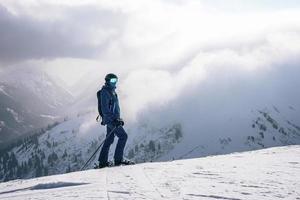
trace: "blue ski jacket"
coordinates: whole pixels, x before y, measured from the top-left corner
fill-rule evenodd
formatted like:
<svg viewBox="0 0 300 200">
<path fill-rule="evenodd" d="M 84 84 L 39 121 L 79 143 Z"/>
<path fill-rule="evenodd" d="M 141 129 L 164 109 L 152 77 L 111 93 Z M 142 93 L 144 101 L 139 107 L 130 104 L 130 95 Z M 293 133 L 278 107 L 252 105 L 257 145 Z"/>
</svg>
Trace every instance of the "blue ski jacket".
<svg viewBox="0 0 300 200">
<path fill-rule="evenodd" d="M 99 101 L 98 99 L 98 107 L 101 106 L 101 108 L 103 116 L 102 118 L 102 122 L 104 125 L 108 124 L 112 124 L 115 120 L 120 118 L 120 108 L 117 94 L 115 91 L 116 86 L 112 86 L 106 83 L 102 88 L 103 89 L 99 90 L 101 96 L 101 100 Z"/>
</svg>

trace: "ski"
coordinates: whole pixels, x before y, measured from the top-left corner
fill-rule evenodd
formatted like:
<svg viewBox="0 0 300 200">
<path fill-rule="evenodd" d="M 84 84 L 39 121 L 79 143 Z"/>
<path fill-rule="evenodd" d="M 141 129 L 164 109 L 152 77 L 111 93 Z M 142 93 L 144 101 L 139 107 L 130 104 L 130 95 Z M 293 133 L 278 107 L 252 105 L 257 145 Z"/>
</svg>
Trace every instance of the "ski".
<svg viewBox="0 0 300 200">
<path fill-rule="evenodd" d="M 117 164 L 113 163 L 115 162 L 110 161 L 104 166 L 99 166 L 99 164 L 94 163 L 94 169 L 99 169 L 106 168 L 115 167 L 122 166 L 135 165 L 136 163 L 132 161 L 127 161 L 123 163 Z"/>
</svg>

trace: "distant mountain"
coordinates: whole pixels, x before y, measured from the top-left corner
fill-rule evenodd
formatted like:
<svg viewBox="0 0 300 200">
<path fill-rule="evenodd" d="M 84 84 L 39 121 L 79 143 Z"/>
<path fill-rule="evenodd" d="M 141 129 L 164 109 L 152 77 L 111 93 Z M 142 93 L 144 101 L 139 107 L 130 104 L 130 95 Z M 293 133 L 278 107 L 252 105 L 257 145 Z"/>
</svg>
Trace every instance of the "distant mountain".
<svg viewBox="0 0 300 200">
<path fill-rule="evenodd" d="M 12 69 L 6 70 L 0 74 L 0 143 L 5 143 L 31 130 L 45 126 L 49 123 L 51 123 L 59 118 L 64 112 L 65 106 L 73 102 L 73 97 L 62 85 L 58 85 L 47 73 L 37 68 L 16 68 Z"/>
<path fill-rule="evenodd" d="M 75 99 L 73 104 L 69 106 L 68 110 L 68 114 L 75 114 L 75 115 L 79 112 L 84 112 L 87 110 L 95 109 L 95 105 L 97 104 L 97 99 L 96 95 L 97 91 L 101 88 L 104 83 L 104 75 L 96 71 L 93 73 L 88 73 L 83 76 L 79 81 L 70 88 L 70 90 L 74 96 Z"/>
<path fill-rule="evenodd" d="M 282 114 L 275 107 L 271 109 L 265 108 L 264 110 L 248 111 L 249 121 L 245 122 L 243 118 L 234 123 L 244 124 L 239 135 L 232 136 L 229 132 L 217 137 L 207 132 L 197 138 L 193 138 L 193 135 L 184 132 L 181 123 L 167 124 L 162 127 L 158 127 L 152 124 L 141 124 L 134 126 L 129 125 L 125 127 L 129 135 L 129 139 L 126 148 L 125 156 L 139 163 L 141 162 L 164 161 L 207 156 L 212 155 L 224 154 L 233 152 L 260 149 L 268 147 L 289 145 L 294 144 L 300 144 L 300 127 Z M 0 153 L 0 180 L 4 181 L 17 178 L 29 178 L 39 176 L 64 173 L 79 170 L 84 163 L 104 139 L 106 133 L 104 127 L 94 121 L 96 111 L 88 111 L 85 113 L 79 113 L 76 117 L 68 119 L 33 136 L 26 138 L 19 144 L 7 151 Z M 94 157 L 88 168 L 92 168 L 98 157 L 99 153 Z M 221 127 L 225 132 L 229 131 L 232 127 Z M 195 142 L 189 145 L 187 142 L 195 139 Z M 114 151 L 110 151 L 111 159 Z M 216 125 L 215 130 L 220 129 Z M 205 140 L 200 139 L 205 136 Z M 116 146 L 113 144 L 112 149 Z M 210 142 L 206 142 L 209 138 Z"/>
<path fill-rule="evenodd" d="M 217 81 L 213 78 L 204 81 L 200 84 L 181 92 L 179 97 L 170 100 L 165 104 L 154 103 L 142 109 L 136 121 L 126 120 L 126 114 L 121 104 L 122 116 L 125 116 L 125 128 L 129 136 L 125 156 L 138 162 L 164 161 L 198 157 L 259 149 L 268 147 L 300 144 L 300 103 L 298 93 L 293 89 L 300 85 L 297 66 L 290 67 L 286 66 L 281 68 L 264 72 L 260 74 L 238 74 L 234 76 L 226 77 L 220 76 Z M 105 137 L 106 129 L 95 121 L 97 114 L 96 84 L 83 92 L 74 104 L 69 105 L 74 114 L 54 126 L 46 127 L 31 137 L 25 138 L 17 144 L 2 152 L 0 158 L 0 180 L 8 180 L 18 178 L 27 178 L 45 175 L 62 173 L 79 170 L 85 162 Z M 130 95 L 122 96 L 121 90 L 119 96 L 122 103 Z M 93 162 L 97 161 L 99 152 L 88 167 L 93 168 Z M 155 90 L 148 90 L 149 95 L 155 94 Z"/>
</svg>

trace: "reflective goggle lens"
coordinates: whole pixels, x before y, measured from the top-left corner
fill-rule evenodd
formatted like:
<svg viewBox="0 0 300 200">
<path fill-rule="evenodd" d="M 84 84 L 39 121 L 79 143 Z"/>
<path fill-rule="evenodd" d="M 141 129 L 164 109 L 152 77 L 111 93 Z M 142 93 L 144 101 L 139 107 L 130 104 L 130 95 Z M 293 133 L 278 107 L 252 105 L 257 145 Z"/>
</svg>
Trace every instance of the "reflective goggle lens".
<svg viewBox="0 0 300 200">
<path fill-rule="evenodd" d="M 117 83 L 117 78 L 113 78 L 109 80 L 111 81 L 109 82 L 113 83 Z"/>
</svg>

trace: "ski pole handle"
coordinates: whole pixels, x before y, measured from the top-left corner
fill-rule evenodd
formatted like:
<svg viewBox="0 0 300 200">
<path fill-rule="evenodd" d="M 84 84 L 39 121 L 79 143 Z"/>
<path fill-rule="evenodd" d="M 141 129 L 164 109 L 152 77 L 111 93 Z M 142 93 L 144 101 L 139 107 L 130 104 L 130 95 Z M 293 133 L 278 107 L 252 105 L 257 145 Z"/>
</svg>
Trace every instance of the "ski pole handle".
<svg viewBox="0 0 300 200">
<path fill-rule="evenodd" d="M 99 122 L 100 115 L 99 115 L 96 117 L 96 121 Z"/>
</svg>

